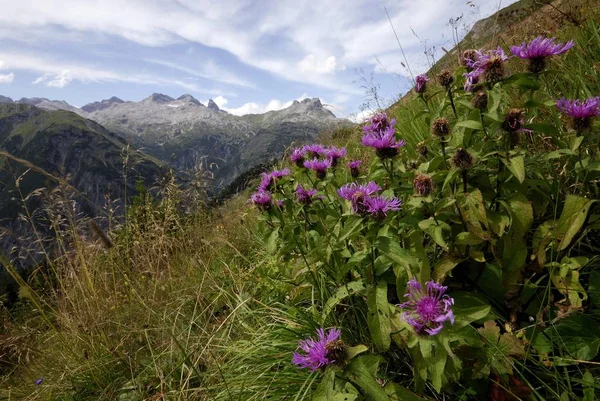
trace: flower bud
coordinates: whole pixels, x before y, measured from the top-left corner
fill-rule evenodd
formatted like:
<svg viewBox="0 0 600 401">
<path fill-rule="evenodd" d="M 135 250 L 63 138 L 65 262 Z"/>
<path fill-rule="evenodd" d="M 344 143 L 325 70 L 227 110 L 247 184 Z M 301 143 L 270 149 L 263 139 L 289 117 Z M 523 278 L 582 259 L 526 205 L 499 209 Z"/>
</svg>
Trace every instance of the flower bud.
<svg viewBox="0 0 600 401">
<path fill-rule="evenodd" d="M 442 138 L 446 136 L 450 133 L 450 128 L 448 120 L 445 118 L 436 118 L 433 123 L 432 128 L 432 132 L 435 136 L 442 137 Z"/>
<path fill-rule="evenodd" d="M 474 161 L 472 155 L 466 150 L 462 148 L 458 148 L 455 153 L 450 162 L 457 168 L 461 170 L 466 170 L 470 169 L 473 165 Z"/>
<path fill-rule="evenodd" d="M 428 152 L 428 148 L 425 144 L 424 142 L 420 142 L 417 146 L 417 152 L 424 158 L 427 156 Z"/>
<path fill-rule="evenodd" d="M 449 70 L 445 69 L 443 69 L 437 76 L 438 83 L 442 86 L 448 89 L 454 81 L 454 78 Z"/>
<path fill-rule="evenodd" d="M 486 92 L 484 91 L 479 91 L 475 96 L 472 101 L 472 103 L 475 107 L 481 111 L 483 111 L 487 109 L 488 103 L 488 96 Z"/>
<path fill-rule="evenodd" d="M 523 109 L 514 108 L 510 109 L 505 118 L 504 122 L 502 123 L 502 127 L 505 131 L 513 133 L 521 131 L 524 123 L 523 118 Z"/>
<path fill-rule="evenodd" d="M 421 196 L 428 196 L 433 190 L 433 182 L 430 176 L 423 174 L 419 174 L 414 178 L 413 183 L 413 187 L 416 195 Z"/>
</svg>

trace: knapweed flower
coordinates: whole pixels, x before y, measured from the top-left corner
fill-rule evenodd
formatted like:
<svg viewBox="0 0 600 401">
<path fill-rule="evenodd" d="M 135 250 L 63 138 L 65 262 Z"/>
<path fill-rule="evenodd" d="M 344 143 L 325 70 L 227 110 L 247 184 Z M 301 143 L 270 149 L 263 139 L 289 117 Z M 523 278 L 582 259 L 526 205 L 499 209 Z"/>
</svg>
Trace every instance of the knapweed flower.
<svg viewBox="0 0 600 401">
<path fill-rule="evenodd" d="M 360 174 L 359 168 L 362 162 L 361 160 L 355 160 L 348 163 L 348 166 L 350 169 L 351 176 L 354 178 L 357 178 Z"/>
<path fill-rule="evenodd" d="M 458 148 L 455 153 L 450 162 L 458 169 L 463 170 L 468 170 L 472 167 L 474 162 L 473 157 L 466 149 L 462 148 Z"/>
<path fill-rule="evenodd" d="M 443 138 L 449 135 L 450 131 L 450 126 L 448 120 L 448 119 L 441 117 L 443 118 L 437 118 L 433 121 L 432 128 L 432 134 L 438 137 Z"/>
<path fill-rule="evenodd" d="M 523 131 L 524 119 L 523 114 L 523 110 L 518 108 L 514 108 L 509 110 L 505 117 L 505 121 L 501 124 L 503 129 L 508 132 L 515 133 Z"/>
<path fill-rule="evenodd" d="M 471 65 L 476 61 L 477 55 L 477 50 L 473 49 L 469 49 L 464 51 L 460 59 L 461 65 L 467 68 L 468 71 L 471 71 L 472 69 Z"/>
<path fill-rule="evenodd" d="M 261 173 L 261 181 L 258 187 L 258 191 L 264 191 L 271 190 L 275 183 L 281 178 L 290 175 L 290 170 L 286 168 L 282 170 L 276 170 L 270 173 Z"/>
<path fill-rule="evenodd" d="M 573 119 L 574 127 L 577 132 L 583 132 L 591 127 L 591 121 L 593 117 L 600 116 L 600 96 L 597 97 L 589 98 L 585 100 L 570 100 L 563 98 L 557 101 L 557 105 L 560 111 Z"/>
<path fill-rule="evenodd" d="M 313 158 L 317 158 L 320 156 L 324 156 L 326 151 L 325 147 L 319 144 L 312 144 L 310 145 L 305 145 L 303 148 L 304 152 L 308 154 L 309 156 Z"/>
<path fill-rule="evenodd" d="M 454 303 L 454 299 L 445 294 L 447 287 L 436 283 L 432 280 L 427 282 L 425 292 L 422 286 L 415 278 L 408 281 L 407 287 L 408 293 L 404 295 L 408 300 L 407 302 L 397 305 L 403 310 L 402 319 L 413 327 L 417 334 L 423 335 L 427 334 L 432 335 L 438 334 L 443 328 L 444 322 L 449 321 L 454 325 L 454 316 L 451 308 Z"/>
<path fill-rule="evenodd" d="M 382 159 L 395 157 L 399 152 L 399 148 L 405 145 L 405 140 L 396 140 L 393 127 L 389 127 L 384 130 L 379 132 L 365 132 L 362 138 L 362 145 L 375 148 L 377 156 Z"/>
<path fill-rule="evenodd" d="M 433 183 L 432 178 L 428 175 L 422 174 L 418 174 L 413 181 L 413 185 L 414 191 L 416 195 L 424 197 L 430 195 L 433 191 Z"/>
<path fill-rule="evenodd" d="M 290 160 L 294 163 L 295 163 L 297 167 L 304 167 L 304 163 L 305 159 L 304 158 L 306 154 L 306 152 L 305 148 L 294 148 L 291 155 L 290 156 Z"/>
<path fill-rule="evenodd" d="M 386 198 L 382 196 L 375 196 L 366 198 L 365 202 L 367 209 L 367 213 L 373 217 L 377 219 L 383 219 L 387 216 L 387 212 L 392 211 L 397 211 L 401 209 L 402 203 L 399 199 L 395 198 Z"/>
<path fill-rule="evenodd" d="M 497 49 L 484 52 L 482 51 L 475 51 L 475 60 L 467 60 L 466 62 L 472 70 L 471 72 L 465 74 L 467 81 L 465 85 L 465 91 L 473 91 L 481 81 L 482 79 L 491 85 L 493 85 L 503 79 L 506 74 L 505 63 L 508 58 L 502 48 L 498 47 Z"/>
<path fill-rule="evenodd" d="M 572 48 L 575 44 L 573 40 L 571 40 L 566 43 L 555 43 L 556 39 L 554 38 L 544 38 L 540 36 L 534 39 L 529 43 L 523 43 L 519 46 L 512 46 L 511 49 L 512 54 L 522 59 L 526 59 L 530 60 L 529 71 L 534 73 L 538 73 L 544 70 L 546 63 L 546 58 L 552 56 L 561 54 Z"/>
<path fill-rule="evenodd" d="M 479 91 L 474 97 L 472 101 L 472 103 L 475 107 L 481 111 L 483 111 L 487 109 L 488 103 L 488 97 L 487 92 L 483 91 Z"/>
<path fill-rule="evenodd" d="M 266 210 L 270 209 L 273 204 L 272 196 L 269 191 L 258 191 L 252 195 L 250 199 L 252 203 L 256 206 L 261 209 Z"/>
<path fill-rule="evenodd" d="M 315 158 L 312 160 L 308 160 L 304 162 L 304 166 L 309 169 L 314 171 L 317 178 L 321 179 L 325 178 L 327 173 L 327 169 L 331 167 L 332 163 L 331 159 L 319 159 Z"/>
<path fill-rule="evenodd" d="M 367 200 L 374 194 L 382 190 L 375 182 L 369 182 L 368 184 L 362 185 L 355 183 L 347 184 L 341 187 L 338 191 L 338 195 L 344 199 L 351 201 L 352 208 L 355 213 L 363 215 L 368 213 L 368 209 Z"/>
<path fill-rule="evenodd" d="M 346 154 L 346 148 L 342 147 L 343 148 L 329 147 L 331 148 L 326 148 L 325 151 L 324 156 L 327 158 L 331 159 L 332 167 L 333 167 L 337 166 L 338 160 L 345 156 Z"/>
<path fill-rule="evenodd" d="M 415 91 L 420 94 L 424 93 L 425 92 L 427 87 L 427 83 L 429 80 L 425 74 L 422 74 L 417 76 L 415 80 L 416 84 L 415 87 Z"/>
<path fill-rule="evenodd" d="M 367 133 L 368 132 L 382 132 L 390 127 L 394 127 L 396 123 L 396 119 L 390 119 L 385 112 L 380 112 L 375 114 L 369 119 L 369 123 L 363 127 L 363 132 Z"/>
<path fill-rule="evenodd" d="M 440 72 L 436 77 L 439 84 L 447 89 L 449 88 L 454 81 L 454 78 L 452 74 L 449 70 L 445 69 L 444 69 L 440 71 Z"/>
<path fill-rule="evenodd" d="M 297 201 L 302 204 L 311 204 L 314 199 L 317 192 L 317 190 L 313 189 L 306 189 L 300 184 L 298 184 L 298 185 L 295 192 L 296 198 Z"/>
<path fill-rule="evenodd" d="M 307 368 L 313 371 L 325 366 L 332 364 L 342 364 L 346 358 L 346 348 L 344 344 L 341 340 L 341 330 L 337 329 L 332 329 L 326 330 L 322 328 L 317 330 L 317 339 L 309 338 L 305 340 L 300 340 L 297 347 L 304 353 L 294 352 L 292 359 L 292 363 L 303 368 Z"/>
</svg>

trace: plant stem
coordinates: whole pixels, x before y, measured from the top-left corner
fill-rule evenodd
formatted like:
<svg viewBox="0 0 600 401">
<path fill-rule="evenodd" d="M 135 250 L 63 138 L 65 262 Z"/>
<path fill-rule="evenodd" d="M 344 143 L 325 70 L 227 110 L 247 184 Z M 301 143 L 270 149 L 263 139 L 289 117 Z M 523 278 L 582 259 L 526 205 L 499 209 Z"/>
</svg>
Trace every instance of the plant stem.
<svg viewBox="0 0 600 401">
<path fill-rule="evenodd" d="M 452 92 L 450 87 L 448 87 L 447 92 L 448 97 L 450 101 L 451 106 L 454 114 L 456 118 L 458 118 L 457 113 L 453 99 Z"/>
<path fill-rule="evenodd" d="M 464 193 L 467 193 L 468 181 L 468 171 L 464 169 L 461 172 L 463 183 L 463 189 Z"/>
<path fill-rule="evenodd" d="M 484 120 L 483 112 L 480 111 L 480 119 L 482 126 L 482 127 L 484 134 L 484 140 L 488 140 L 488 136 L 487 131 L 485 127 Z"/>
<path fill-rule="evenodd" d="M 445 139 L 446 138 L 442 137 L 440 142 L 441 144 L 442 153 L 443 157 L 443 164 L 445 169 L 447 169 L 447 165 L 446 160 L 447 156 L 446 155 L 445 143 Z"/>
</svg>

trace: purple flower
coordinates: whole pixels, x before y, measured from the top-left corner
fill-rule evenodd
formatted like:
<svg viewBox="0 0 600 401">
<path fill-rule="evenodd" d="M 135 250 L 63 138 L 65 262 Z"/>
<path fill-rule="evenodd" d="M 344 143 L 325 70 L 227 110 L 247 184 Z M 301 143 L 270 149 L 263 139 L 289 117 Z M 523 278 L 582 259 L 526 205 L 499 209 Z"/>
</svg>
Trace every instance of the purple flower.
<svg viewBox="0 0 600 401">
<path fill-rule="evenodd" d="M 38 387 L 39 386 L 44 382 L 44 378 L 40 378 L 36 380 L 35 383 Z"/>
<path fill-rule="evenodd" d="M 308 204 L 312 202 L 315 197 L 317 190 L 313 189 L 307 189 L 303 188 L 301 184 L 298 184 L 298 185 L 295 192 L 297 201 L 300 203 L 304 204 Z"/>
<path fill-rule="evenodd" d="M 502 48 L 498 47 L 497 49 L 484 52 L 485 51 L 475 51 L 473 59 L 465 60 L 466 65 L 473 70 L 472 71 L 463 75 L 468 79 L 465 85 L 465 91 L 473 91 L 483 78 L 484 80 L 492 85 L 503 79 L 506 74 L 505 67 L 505 63 L 508 58 Z"/>
<path fill-rule="evenodd" d="M 570 100 L 562 98 L 557 101 L 557 106 L 562 113 L 570 116 L 573 120 L 575 130 L 579 132 L 583 132 L 591 127 L 591 121 L 593 117 L 600 116 L 600 96 L 597 97 L 589 98 L 585 100 Z"/>
<path fill-rule="evenodd" d="M 403 295 L 408 298 L 407 302 L 397 305 L 403 310 L 402 319 L 412 326 L 418 334 L 425 334 L 434 335 L 439 333 L 443 329 L 444 322 L 449 321 L 454 325 L 454 316 L 451 308 L 454 303 L 454 299 L 445 294 L 447 287 L 436 283 L 432 280 L 426 283 L 426 291 L 423 290 L 422 285 L 414 278 L 407 283 L 408 294 Z"/>
<path fill-rule="evenodd" d="M 266 191 L 258 191 L 251 196 L 250 201 L 256 206 L 264 210 L 268 209 L 273 205 L 271 192 Z"/>
<path fill-rule="evenodd" d="M 363 126 L 363 132 L 380 132 L 390 127 L 394 127 L 396 123 L 396 119 L 390 119 L 385 112 L 380 112 L 372 116 L 369 121 L 369 124 Z"/>
<path fill-rule="evenodd" d="M 415 82 L 416 80 L 415 91 L 420 94 L 424 93 L 426 89 L 426 85 L 429 80 L 425 74 L 421 74 L 416 77 Z"/>
<path fill-rule="evenodd" d="M 313 160 L 309 160 L 304 162 L 304 166 L 309 169 L 315 171 L 316 176 L 321 179 L 325 178 L 327 171 L 327 169 L 331 167 L 332 163 L 331 159 L 325 159 L 319 160 L 321 159 L 314 158 Z"/>
<path fill-rule="evenodd" d="M 290 156 L 290 160 L 295 163 L 298 167 L 303 167 L 304 159 L 304 158 L 306 154 L 306 150 L 303 148 L 294 148 L 291 155 Z"/>
<path fill-rule="evenodd" d="M 360 185 L 356 183 L 347 184 L 341 187 L 338 191 L 338 195 L 344 199 L 351 201 L 353 211 L 358 214 L 364 214 L 368 213 L 368 206 L 367 201 L 372 195 L 381 190 L 381 188 L 374 182 L 370 182 L 365 185 Z"/>
<path fill-rule="evenodd" d="M 545 67 L 545 58 L 552 56 L 561 54 L 569 50 L 576 44 L 571 40 L 564 44 L 560 43 L 555 43 L 555 38 L 550 39 L 539 36 L 531 41 L 529 44 L 523 43 L 519 46 L 512 46 L 511 51 L 514 55 L 522 59 L 527 59 L 531 61 L 529 68 L 531 72 L 537 73 L 542 71 Z"/>
<path fill-rule="evenodd" d="M 396 198 L 389 199 L 382 196 L 372 197 L 366 198 L 365 203 L 367 207 L 367 212 L 374 217 L 378 219 L 383 219 L 387 216 L 387 212 L 400 210 L 402 202 Z"/>
<path fill-rule="evenodd" d="M 312 144 L 310 145 L 306 145 L 302 148 L 304 152 L 309 154 L 310 157 L 316 158 L 320 156 L 324 156 L 326 152 L 326 148 L 319 144 Z"/>
<path fill-rule="evenodd" d="M 360 175 L 360 171 L 359 168 L 362 162 L 360 161 L 362 160 L 356 160 L 348 163 L 348 167 L 350 168 L 351 177 L 356 178 Z"/>
<path fill-rule="evenodd" d="M 332 165 L 334 168 L 337 164 L 338 160 L 346 155 L 346 148 L 342 147 L 342 148 L 331 147 L 326 149 L 325 148 L 325 152 L 324 156 L 327 158 L 331 159 Z"/>
<path fill-rule="evenodd" d="M 362 144 L 365 146 L 376 148 L 376 154 L 381 158 L 390 158 L 396 156 L 399 148 L 405 145 L 405 140 L 396 140 L 394 133 L 394 128 L 390 126 L 384 130 L 377 132 L 373 131 L 364 133 L 362 139 Z"/>
<path fill-rule="evenodd" d="M 286 168 L 282 170 L 277 170 L 270 173 L 261 173 L 261 181 L 258 187 L 258 191 L 266 191 L 270 190 L 277 180 L 281 178 L 290 174 L 290 170 Z"/>
<path fill-rule="evenodd" d="M 359 168 L 362 162 L 361 160 L 356 160 L 348 163 L 348 167 L 351 169 L 355 169 Z"/>
<path fill-rule="evenodd" d="M 333 363 L 340 362 L 333 359 L 333 354 L 332 350 L 339 347 L 338 341 L 340 343 L 341 330 L 337 329 L 331 329 L 326 332 L 323 328 L 317 330 L 318 339 L 309 338 L 305 340 L 300 340 L 297 347 L 305 353 L 294 352 L 292 360 L 292 363 L 303 368 L 307 368 L 314 371 L 322 367 Z"/>
</svg>

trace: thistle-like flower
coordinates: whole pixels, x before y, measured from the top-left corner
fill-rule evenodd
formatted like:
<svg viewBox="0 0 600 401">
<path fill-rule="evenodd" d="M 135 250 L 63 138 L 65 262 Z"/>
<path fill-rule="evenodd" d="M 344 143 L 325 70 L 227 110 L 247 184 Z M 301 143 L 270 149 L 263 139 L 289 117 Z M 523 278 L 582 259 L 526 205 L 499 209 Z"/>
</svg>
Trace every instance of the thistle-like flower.
<svg viewBox="0 0 600 401">
<path fill-rule="evenodd" d="M 310 204 L 316 198 L 315 196 L 318 190 L 314 189 L 306 189 L 300 184 L 299 183 L 295 191 L 296 199 L 299 203 L 304 204 Z"/>
<path fill-rule="evenodd" d="M 461 65 L 467 68 L 468 71 L 471 71 L 472 69 L 471 65 L 476 61 L 478 51 L 474 49 L 469 49 L 464 51 L 460 59 Z"/>
<path fill-rule="evenodd" d="M 432 134 L 438 137 L 443 138 L 449 135 L 450 131 L 450 126 L 448 120 L 448 119 L 441 117 L 442 118 L 437 118 L 433 121 L 432 128 Z"/>
<path fill-rule="evenodd" d="M 458 148 L 455 153 L 450 162 L 458 169 L 463 170 L 468 170 L 472 167 L 474 162 L 473 157 L 467 150 L 462 148 Z"/>
<path fill-rule="evenodd" d="M 319 159 L 315 158 L 312 160 L 308 160 L 304 162 L 304 167 L 314 171 L 317 178 L 321 179 L 325 178 L 327 173 L 327 169 L 331 167 L 332 163 L 331 159 Z"/>
<path fill-rule="evenodd" d="M 512 46 L 511 51 L 514 55 L 522 59 L 526 59 L 530 60 L 529 71 L 534 73 L 538 73 L 544 70 L 546 63 L 546 58 L 556 55 L 562 54 L 572 48 L 575 44 L 573 40 L 571 40 L 565 43 L 555 43 L 556 38 L 544 38 L 540 36 L 534 39 L 529 43 L 523 43 L 519 46 Z"/>
<path fill-rule="evenodd" d="M 382 190 L 375 182 L 369 182 L 368 184 L 362 185 L 355 183 L 347 184 L 341 187 L 338 191 L 339 196 L 351 202 L 352 208 L 355 213 L 363 215 L 368 213 L 368 209 L 367 200 L 374 194 Z"/>
<path fill-rule="evenodd" d="M 454 303 L 453 299 L 445 294 L 447 287 L 436 283 L 432 280 L 425 283 L 426 289 L 424 292 L 422 285 L 414 278 L 408 281 L 407 287 L 408 293 L 404 295 L 408 300 L 407 302 L 397 305 L 403 310 L 402 319 L 412 326 L 418 335 L 436 335 L 442 330 L 445 322 L 448 321 L 454 325 L 454 316 L 451 308 Z"/>
<path fill-rule="evenodd" d="M 270 209 L 273 204 L 272 196 L 270 192 L 266 191 L 258 191 L 251 196 L 250 201 L 256 206 L 260 209 L 265 210 Z"/>
<path fill-rule="evenodd" d="M 454 81 L 454 78 L 452 74 L 449 70 L 443 68 L 437 76 L 437 80 L 440 85 L 447 89 L 451 86 Z"/>
<path fill-rule="evenodd" d="M 399 199 L 395 198 L 386 198 L 382 196 L 377 196 L 373 197 L 369 197 L 365 199 L 365 205 L 366 205 L 368 214 L 377 219 L 381 220 L 387 217 L 387 212 L 392 211 L 397 211 L 401 209 L 402 203 Z"/>
<path fill-rule="evenodd" d="M 501 127 L 506 131 L 511 133 L 515 133 L 523 131 L 524 119 L 523 114 L 523 110 L 518 108 L 514 108 L 509 110 Z"/>
<path fill-rule="evenodd" d="M 395 157 L 399 152 L 399 148 L 405 145 L 405 140 L 396 140 L 393 127 L 389 127 L 380 132 L 368 132 L 363 135 L 362 140 L 362 145 L 375 148 L 377 156 L 382 159 Z"/>
<path fill-rule="evenodd" d="M 469 91 L 473 91 L 481 81 L 482 79 L 491 85 L 493 85 L 503 79 L 506 74 L 505 62 L 508 58 L 502 48 L 498 47 L 497 49 L 485 52 L 481 51 L 475 51 L 475 59 L 465 61 L 472 70 L 471 72 L 465 74 L 467 81 L 465 85 L 465 90 Z"/>
<path fill-rule="evenodd" d="M 600 96 L 597 97 L 589 98 L 585 100 L 570 100 L 563 98 L 557 101 L 557 105 L 560 111 L 572 118 L 574 127 L 577 132 L 581 133 L 587 130 L 591 127 L 591 121 L 593 117 L 600 116 Z"/>
<path fill-rule="evenodd" d="M 290 160 L 294 163 L 295 163 L 297 167 L 304 167 L 304 163 L 305 159 L 304 158 L 306 154 L 306 152 L 305 148 L 294 148 L 291 155 L 290 156 Z"/>
<path fill-rule="evenodd" d="M 317 330 L 317 339 L 309 338 L 305 340 L 300 340 L 297 347 L 304 353 L 294 352 L 292 359 L 292 363 L 302 368 L 307 368 L 313 371 L 325 366 L 332 364 L 344 364 L 346 357 L 346 347 L 341 340 L 341 330 L 337 329 L 332 329 L 326 330 L 322 328 Z"/>
<path fill-rule="evenodd" d="M 321 156 L 325 156 L 326 152 L 326 151 L 325 147 L 319 144 L 312 144 L 310 145 L 306 145 L 302 148 L 306 154 L 307 154 L 312 158 L 317 158 Z"/>
<path fill-rule="evenodd" d="M 420 94 L 424 93 L 426 91 L 427 87 L 427 83 L 429 80 L 425 74 L 422 74 L 417 76 L 415 80 L 416 84 L 415 87 L 415 91 Z"/>
<path fill-rule="evenodd" d="M 385 112 L 380 112 L 373 115 L 369 120 L 369 124 L 363 126 L 363 132 L 367 133 L 368 132 L 382 132 L 390 127 L 394 127 L 396 123 L 396 119 L 390 119 Z"/>
<path fill-rule="evenodd" d="M 345 156 L 346 154 L 346 148 L 342 147 L 342 148 L 331 147 L 325 149 L 325 154 L 323 155 L 327 158 L 331 159 L 332 164 L 332 168 L 333 167 L 337 166 L 338 160 Z"/>
<path fill-rule="evenodd" d="M 483 91 L 479 91 L 474 97 L 472 101 L 472 103 L 475 107 L 481 111 L 483 111 L 487 109 L 488 103 L 488 97 L 487 92 Z"/>
<path fill-rule="evenodd" d="M 432 178 L 428 175 L 422 174 L 418 174 L 413 181 L 413 185 L 414 191 L 416 195 L 425 197 L 429 195 L 433 192 L 433 187 L 434 189 Z"/>
<path fill-rule="evenodd" d="M 286 168 L 282 170 L 276 170 L 270 173 L 263 172 L 261 175 L 261 181 L 258 187 L 258 191 L 266 191 L 271 190 L 278 180 L 283 177 L 290 175 L 290 170 Z"/>
<path fill-rule="evenodd" d="M 362 162 L 361 160 L 355 160 L 348 163 L 348 166 L 350 170 L 351 175 L 353 178 L 357 178 L 360 174 L 359 168 Z"/>
</svg>

